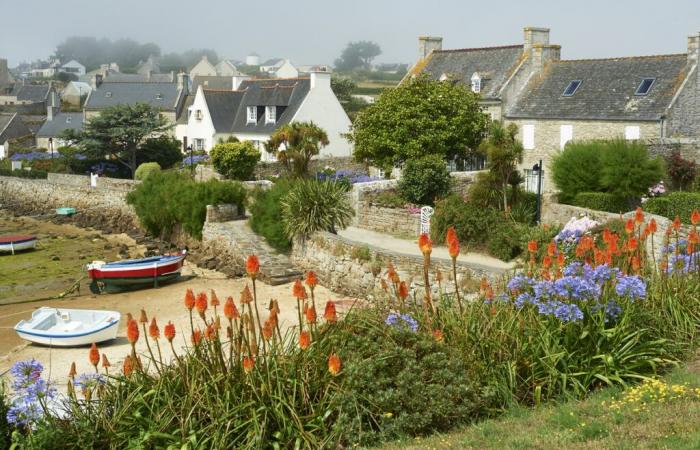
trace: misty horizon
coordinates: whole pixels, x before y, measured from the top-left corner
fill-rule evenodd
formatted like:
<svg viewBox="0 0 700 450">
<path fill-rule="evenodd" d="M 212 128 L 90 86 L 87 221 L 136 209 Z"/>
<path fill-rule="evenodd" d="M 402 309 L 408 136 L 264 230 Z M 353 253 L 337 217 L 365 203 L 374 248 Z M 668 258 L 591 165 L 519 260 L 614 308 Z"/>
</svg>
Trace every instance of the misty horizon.
<svg viewBox="0 0 700 450">
<path fill-rule="evenodd" d="M 437 1 L 430 5 L 413 1 L 375 3 L 363 0 L 345 4 L 331 4 L 317 0 L 301 0 L 293 4 L 278 2 L 232 4 L 221 0 L 208 1 L 199 12 L 190 2 L 154 0 L 149 3 L 125 0 L 117 4 L 93 5 L 88 9 L 79 0 L 67 0 L 59 4 L 48 0 L 39 0 L 33 9 L 8 6 L 13 20 L 5 22 L 0 30 L 0 58 L 7 58 L 10 66 L 51 56 L 59 43 L 71 36 L 87 36 L 115 40 L 126 38 L 142 43 L 156 43 L 163 54 L 194 49 L 214 49 L 220 58 L 243 60 L 248 53 L 256 52 L 262 61 L 272 58 L 288 58 L 296 64 L 332 64 L 349 41 L 370 40 L 381 45 L 382 53 L 374 62 L 412 64 L 417 58 L 417 36 L 426 34 L 444 37 L 444 49 L 521 44 L 523 26 L 538 26 L 551 28 L 551 43 L 562 45 L 562 59 L 602 58 L 686 52 L 687 35 L 700 31 L 700 2 L 688 0 L 673 2 L 674 8 L 657 8 L 658 2 L 636 1 L 573 3 L 565 7 L 561 3 L 548 0 L 534 4 L 505 0 L 495 14 L 486 3 L 470 5 L 454 0 Z"/>
</svg>

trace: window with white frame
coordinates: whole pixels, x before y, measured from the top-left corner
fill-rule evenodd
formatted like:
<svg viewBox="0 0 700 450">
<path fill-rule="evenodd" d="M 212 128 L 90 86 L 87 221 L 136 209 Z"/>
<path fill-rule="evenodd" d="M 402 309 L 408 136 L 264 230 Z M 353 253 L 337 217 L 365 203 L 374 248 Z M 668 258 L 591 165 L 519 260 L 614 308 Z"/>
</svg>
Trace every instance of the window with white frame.
<svg viewBox="0 0 700 450">
<path fill-rule="evenodd" d="M 248 124 L 257 122 L 257 107 L 253 106 L 248 106 L 247 109 L 247 122 Z"/>
<path fill-rule="evenodd" d="M 472 76 L 471 79 L 471 88 L 472 92 L 476 93 L 480 93 L 481 89 L 481 82 L 482 78 L 480 77 L 478 73 L 475 72 Z"/>
<path fill-rule="evenodd" d="M 197 138 L 195 139 L 194 140 L 194 144 L 195 150 L 205 150 L 205 140 L 201 138 Z"/>
<path fill-rule="evenodd" d="M 535 125 L 531 124 L 523 125 L 523 148 L 526 150 L 531 150 L 535 148 Z"/>
<path fill-rule="evenodd" d="M 266 124 L 275 123 L 276 121 L 276 106 L 267 106 L 265 110 L 266 114 Z"/>
<path fill-rule="evenodd" d="M 625 129 L 625 139 L 628 140 L 639 140 L 640 138 L 640 127 L 638 126 L 626 126 Z"/>
<path fill-rule="evenodd" d="M 573 139 L 573 126 L 571 125 L 561 125 L 560 130 L 560 148 L 563 149 L 567 143 Z"/>
</svg>

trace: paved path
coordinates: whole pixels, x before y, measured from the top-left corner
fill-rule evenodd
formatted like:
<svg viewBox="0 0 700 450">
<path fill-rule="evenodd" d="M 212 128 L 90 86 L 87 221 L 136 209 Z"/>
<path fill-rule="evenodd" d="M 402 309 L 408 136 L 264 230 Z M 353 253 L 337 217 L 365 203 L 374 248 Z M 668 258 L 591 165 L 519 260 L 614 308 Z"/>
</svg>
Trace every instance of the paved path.
<svg viewBox="0 0 700 450">
<path fill-rule="evenodd" d="M 401 239 L 385 234 L 354 227 L 349 227 L 337 233 L 342 237 L 355 241 L 363 242 L 369 245 L 393 252 L 409 255 L 420 256 L 421 253 L 417 244 L 417 238 L 413 240 Z M 483 254 L 467 252 L 460 254 L 457 260 L 462 263 L 496 269 L 501 271 L 511 269 L 515 267 L 514 262 L 504 262 L 498 259 Z M 443 246 L 437 246 L 433 248 L 432 256 L 438 258 L 451 259 L 447 248 Z"/>
</svg>

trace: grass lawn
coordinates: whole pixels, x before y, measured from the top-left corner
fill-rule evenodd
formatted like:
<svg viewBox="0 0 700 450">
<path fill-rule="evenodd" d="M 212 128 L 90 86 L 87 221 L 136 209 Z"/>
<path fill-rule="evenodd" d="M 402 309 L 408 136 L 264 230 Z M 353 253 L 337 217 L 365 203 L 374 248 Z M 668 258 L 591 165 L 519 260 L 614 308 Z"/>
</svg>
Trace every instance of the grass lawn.
<svg viewBox="0 0 700 450">
<path fill-rule="evenodd" d="M 482 422 L 453 433 L 396 442 L 382 446 L 381 450 L 408 449 L 615 449 L 700 449 L 700 392 L 693 389 L 700 386 L 700 376 L 694 365 L 678 369 L 662 379 L 668 388 L 665 395 L 651 395 L 657 399 L 649 401 L 649 391 L 639 399 L 621 405 L 619 409 L 610 406 L 611 402 L 634 396 L 635 391 L 616 389 L 605 389 L 580 402 L 570 402 L 533 409 L 517 408 L 500 418 Z M 674 393 L 672 385 L 687 385 L 686 394 Z M 641 402 L 647 398 L 646 406 Z"/>
</svg>

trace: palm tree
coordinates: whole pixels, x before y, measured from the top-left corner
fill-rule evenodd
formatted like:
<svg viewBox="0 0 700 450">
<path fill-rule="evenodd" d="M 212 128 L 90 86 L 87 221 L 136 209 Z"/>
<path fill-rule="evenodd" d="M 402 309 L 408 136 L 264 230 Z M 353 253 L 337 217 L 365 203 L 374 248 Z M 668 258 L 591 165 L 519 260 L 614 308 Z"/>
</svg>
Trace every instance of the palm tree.
<svg viewBox="0 0 700 450">
<path fill-rule="evenodd" d="M 313 156 L 318 155 L 321 149 L 329 144 L 329 140 L 325 131 L 312 122 L 296 122 L 282 126 L 273 133 L 266 145 L 267 152 L 274 153 L 278 160 L 282 162 L 288 171 L 299 177 L 305 177 L 308 173 L 308 168 L 310 160 Z"/>
<path fill-rule="evenodd" d="M 487 155 L 488 167 L 490 173 L 499 186 L 503 197 L 503 203 L 504 211 L 508 211 L 508 190 L 509 184 L 515 180 L 518 174 L 518 165 L 522 162 L 524 150 L 522 144 L 517 139 L 518 127 L 514 124 L 509 124 L 506 128 L 501 121 L 493 121 L 487 139 L 481 144 L 481 150 Z"/>
</svg>

